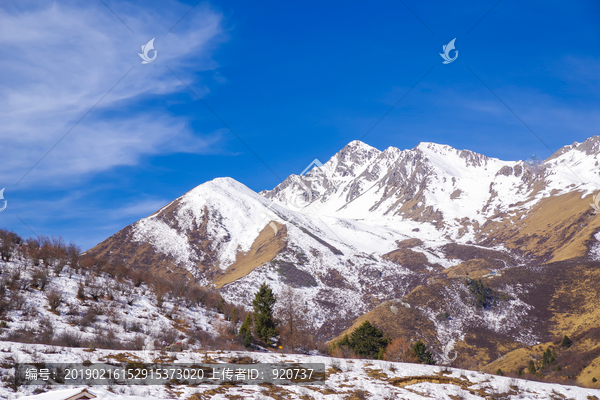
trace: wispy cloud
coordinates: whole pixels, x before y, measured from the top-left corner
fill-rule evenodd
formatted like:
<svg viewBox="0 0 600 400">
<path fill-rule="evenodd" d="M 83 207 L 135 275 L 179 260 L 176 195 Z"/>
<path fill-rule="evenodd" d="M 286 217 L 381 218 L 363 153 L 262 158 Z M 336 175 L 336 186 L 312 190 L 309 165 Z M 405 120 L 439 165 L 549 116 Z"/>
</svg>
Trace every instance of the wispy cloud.
<svg viewBox="0 0 600 400">
<path fill-rule="evenodd" d="M 177 28 L 166 36 L 167 26 L 181 17 L 181 6 L 158 10 L 128 4 L 121 17 L 137 33 L 133 34 L 99 2 L 71 3 L 52 2 L 21 9 L 0 10 L 0 50 L 3 54 L 0 64 L 3 73 L 0 79 L 0 137 L 3 161 L 0 165 L 0 175 L 5 186 L 17 181 L 131 68 L 135 67 L 22 182 L 20 187 L 74 179 L 122 165 L 135 165 L 142 156 L 180 152 L 205 152 L 219 140 L 219 134 L 200 136 L 194 133 L 187 119 L 171 115 L 165 108 L 141 106 L 143 102 L 159 95 L 168 95 L 182 90 L 181 84 L 164 65 L 179 69 L 188 82 L 193 82 L 198 92 L 205 94 L 209 91 L 186 67 L 193 62 L 195 71 L 210 70 L 218 66 L 210 57 L 215 47 L 226 39 L 221 14 L 205 6 L 198 6 Z M 142 45 L 154 36 L 158 57 L 152 64 L 142 65 L 138 56 Z"/>
<path fill-rule="evenodd" d="M 143 199 L 138 201 L 126 204 L 116 209 L 111 210 L 110 214 L 111 219 L 118 220 L 125 218 L 138 217 L 141 215 L 147 216 L 152 214 L 170 202 L 172 200 L 164 199 Z"/>
</svg>

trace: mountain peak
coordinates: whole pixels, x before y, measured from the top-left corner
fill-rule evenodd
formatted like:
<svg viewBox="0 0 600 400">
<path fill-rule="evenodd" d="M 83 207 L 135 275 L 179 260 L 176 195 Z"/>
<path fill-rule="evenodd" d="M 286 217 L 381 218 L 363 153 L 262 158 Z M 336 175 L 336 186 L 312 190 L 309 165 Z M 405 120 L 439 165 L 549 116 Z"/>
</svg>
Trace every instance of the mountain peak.
<svg viewBox="0 0 600 400">
<path fill-rule="evenodd" d="M 577 150 L 584 152 L 588 155 L 593 154 L 600 152 L 600 136 L 596 135 L 591 137 L 587 139 L 582 143 L 577 145 Z"/>
<path fill-rule="evenodd" d="M 600 136 L 596 135 L 586 139 L 582 144 L 576 141 L 569 145 L 563 146 L 549 157 L 546 161 L 558 158 L 564 154 L 569 152 L 573 150 L 577 150 L 582 152 L 587 155 L 596 154 L 600 152 Z"/>
<path fill-rule="evenodd" d="M 459 150 L 448 145 L 440 144 L 429 142 L 421 142 L 412 150 L 418 150 L 425 154 L 432 159 L 440 158 L 440 156 L 445 159 L 449 157 L 458 157 L 463 160 L 466 166 L 485 166 L 491 159 L 484 155 L 470 150 L 462 149 L 464 150 Z"/>
<path fill-rule="evenodd" d="M 232 178 L 228 177 L 219 177 L 211 180 L 202 184 L 197 186 L 189 192 L 187 192 L 193 196 L 209 194 L 208 193 L 215 191 L 225 193 L 235 193 L 242 192 L 247 193 L 252 191 L 249 188 L 240 182 Z"/>
<path fill-rule="evenodd" d="M 354 140 L 350 142 L 344 147 L 363 147 L 371 149 L 373 147 L 359 140 Z"/>
<path fill-rule="evenodd" d="M 409 299 L 413 289 L 438 276 L 445 281 L 449 276 L 442 269 L 457 267 L 459 280 L 472 259 L 478 271 L 497 269 L 508 270 L 528 259 L 536 265 L 547 262 L 560 271 L 567 269 L 553 261 L 564 261 L 571 257 L 596 257 L 598 221 L 590 217 L 589 196 L 580 195 L 597 181 L 596 155 L 587 155 L 600 141 L 597 137 L 576 146 L 578 150 L 563 156 L 570 169 L 552 162 L 542 168 L 513 161 L 505 161 L 442 144 L 425 142 L 408 151 L 390 147 L 383 152 L 359 141 L 350 142 L 323 165 L 304 175 L 291 175 L 274 189 L 258 194 L 231 178 L 218 178 L 197 187 L 184 197 L 178 198 L 152 217 L 137 222 L 89 252 L 119 258 L 131 268 L 157 268 L 174 272 L 176 267 L 186 271 L 204 286 L 217 285 L 224 298 L 248 305 L 261 282 L 269 282 L 276 294 L 287 285 L 301 289 L 311 313 L 307 318 L 319 335 L 330 335 L 343 324 L 373 308 L 373 300 Z M 517 330 L 499 332 L 497 315 L 501 315 L 518 327 L 527 317 L 521 311 L 525 300 L 509 301 L 496 316 L 484 321 L 477 315 L 471 297 L 460 300 L 465 288 L 458 285 L 456 294 L 439 299 L 442 308 L 450 301 L 459 301 L 465 312 L 451 314 L 458 321 L 467 321 L 478 333 L 482 326 L 507 340 L 528 344 L 539 338 L 530 334 L 524 340 Z M 421 299 L 439 292 L 437 284 L 427 292 L 420 292 L 412 305 L 417 309 Z M 431 329 L 439 329 L 440 344 L 446 336 L 445 326 L 434 324 Z M 505 282 L 514 282 L 525 275 L 520 269 Z M 533 283 L 539 277 L 537 270 L 528 269 Z M 423 315 L 437 315 L 445 310 L 425 310 Z M 540 227 L 540 235 L 532 234 L 531 227 Z M 515 288 L 510 295 L 524 293 Z M 596 246 L 588 252 L 588 242 Z M 547 315 L 545 308 L 536 315 Z M 496 283 L 502 273 L 493 276 Z M 547 333 L 539 331 L 540 338 Z"/>
<path fill-rule="evenodd" d="M 344 147 L 329 160 L 324 164 L 332 173 L 342 176 L 352 175 L 360 170 L 364 169 L 368 163 L 372 162 L 377 156 L 383 152 L 359 140 L 353 140 Z"/>
<path fill-rule="evenodd" d="M 230 177 L 219 177 L 212 179 L 210 182 L 214 183 L 212 184 L 225 185 L 233 185 L 237 184 L 241 185 L 241 183 Z"/>
<path fill-rule="evenodd" d="M 341 149 L 337 154 L 345 154 L 350 153 L 354 154 L 359 153 L 370 153 L 374 152 L 378 154 L 382 152 L 381 151 L 359 140 L 353 140 Z"/>
<path fill-rule="evenodd" d="M 453 150 L 456 151 L 456 149 L 448 145 L 435 143 L 431 142 L 421 142 L 412 150 L 419 150 L 426 153 L 430 153 L 447 154 L 448 152 Z"/>
</svg>

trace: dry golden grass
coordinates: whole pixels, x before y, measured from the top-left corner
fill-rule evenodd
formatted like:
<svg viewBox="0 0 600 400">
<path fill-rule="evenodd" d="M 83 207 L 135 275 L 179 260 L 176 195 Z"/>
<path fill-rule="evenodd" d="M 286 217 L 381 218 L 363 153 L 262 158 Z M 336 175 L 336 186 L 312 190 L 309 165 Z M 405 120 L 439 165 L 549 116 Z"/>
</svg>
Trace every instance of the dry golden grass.
<svg viewBox="0 0 600 400">
<path fill-rule="evenodd" d="M 396 243 L 399 249 L 415 247 L 415 246 L 419 246 L 423 244 L 423 241 L 417 238 L 409 238 L 411 239 L 407 239 L 400 241 L 397 240 Z"/>
<path fill-rule="evenodd" d="M 482 259 L 472 259 L 474 260 L 469 260 L 455 266 L 446 269 L 442 271 L 445 274 L 450 278 L 462 278 L 468 273 L 470 279 L 478 279 L 482 276 L 490 272 L 494 268 L 494 264 L 486 260 Z"/>
<path fill-rule="evenodd" d="M 539 359 L 542 357 L 543 351 L 553 343 L 546 343 L 533 347 L 525 347 L 514 350 L 495 360 L 482 368 L 482 371 L 492 374 L 495 374 L 498 369 L 501 369 L 505 374 L 516 371 L 520 368 L 523 368 L 527 366 L 530 359 Z M 544 350 L 535 350 L 541 346 L 542 346 Z"/>
<path fill-rule="evenodd" d="M 207 400 L 211 399 L 215 396 L 220 394 L 224 394 L 228 392 L 228 391 L 231 386 L 229 385 L 221 385 L 214 388 L 201 392 L 193 394 L 192 396 L 187 399 L 190 400 Z"/>
<path fill-rule="evenodd" d="M 591 201 L 591 194 L 582 199 L 580 192 L 573 192 L 543 199 L 527 212 L 517 214 L 505 219 L 501 222 L 493 221 L 488 222 L 477 236 L 488 244 L 503 243 L 510 249 L 520 250 L 528 254 L 547 259 L 549 263 L 572 259 L 584 256 L 587 252 L 587 243 L 600 226 L 600 218 L 595 214 L 590 206 Z"/>
<path fill-rule="evenodd" d="M 553 327 L 552 331 L 555 335 L 572 334 L 576 332 L 580 332 L 593 327 L 600 326 L 600 307 L 597 306 L 600 302 L 600 271 L 596 269 L 585 270 L 578 268 L 577 270 L 573 269 L 573 273 L 578 276 L 578 279 L 571 280 L 564 283 L 558 288 L 554 294 L 552 301 L 553 304 L 563 302 L 567 299 L 572 299 L 577 301 L 577 306 L 562 312 L 557 306 L 552 319 Z"/>
<path fill-rule="evenodd" d="M 599 348 L 598 342 L 591 340 L 583 340 L 575 343 L 568 349 L 572 356 L 562 357 L 560 353 L 567 350 L 553 342 L 542 343 L 534 346 L 516 349 L 506 354 L 500 358 L 490 363 L 482 368 L 483 372 L 494 374 L 499 368 L 506 374 L 511 374 L 521 369 L 526 373 L 529 360 L 534 360 L 537 366 L 542 357 L 543 353 L 549 348 L 554 349 L 558 354 L 558 360 L 548 369 L 541 370 L 543 376 L 549 376 L 555 379 L 564 379 L 567 377 L 559 373 L 555 373 L 556 365 L 560 365 L 564 370 L 574 358 L 583 365 L 581 371 L 577 371 L 577 383 L 585 387 L 596 388 L 600 388 L 600 355 L 591 361 L 586 361 L 586 354 L 592 353 L 596 349 L 596 355 Z M 596 378 L 597 382 L 593 382 L 593 378 Z"/>
<path fill-rule="evenodd" d="M 364 368 L 365 371 L 369 377 L 380 380 L 388 380 L 389 378 L 387 374 L 380 369 L 376 369 Z"/>
<path fill-rule="evenodd" d="M 600 296 L 600 268 L 597 263 L 585 262 L 560 262 L 544 265 L 542 274 L 538 269 L 531 270 L 527 267 L 515 267 L 504 270 L 502 275 L 489 280 L 490 285 L 516 284 L 534 285 L 535 289 L 525 300 L 536 307 L 535 315 L 546 323 L 536 327 L 535 334 L 548 338 L 567 334 L 572 338 L 600 325 L 600 311 L 598 307 Z M 506 373 L 513 373 L 519 369 L 526 368 L 530 359 L 540 360 L 543 353 L 552 343 L 547 343 L 529 348 L 509 337 L 473 325 L 466 333 L 465 340 L 455 344 L 459 357 L 454 365 L 472 369 L 482 369 L 489 373 L 495 373 L 499 368 Z M 349 334 L 366 320 L 394 337 L 410 339 L 421 338 L 430 348 L 438 345 L 433 323 L 415 308 L 406 308 L 399 302 L 390 301 L 381 304 L 370 312 L 360 317 L 346 330 L 332 341 L 339 341 L 344 334 Z M 485 266 L 487 261 L 475 259 L 465 262 L 458 266 L 448 270 L 448 275 L 457 277 L 443 279 L 444 273 L 438 274 L 435 283 L 419 286 L 403 298 L 404 302 L 443 311 L 444 297 L 444 287 L 468 273 L 475 278 L 489 271 Z M 579 341 L 571 356 L 582 361 L 569 364 L 583 385 L 588 386 L 593 385 L 592 378 L 600 379 L 598 369 L 599 359 L 592 365 L 587 358 L 589 354 L 595 357 L 593 350 L 600 344 L 595 336 L 586 341 Z M 543 375 L 553 379 L 565 379 L 566 375 L 543 371 Z M 502 353 L 502 358 L 497 360 Z"/>
<path fill-rule="evenodd" d="M 278 227 L 276 235 L 270 224 L 266 225 L 255 240 L 248 253 L 238 253 L 236 260 L 232 265 L 228 267 L 224 274 L 213 280 L 218 289 L 226 284 L 230 283 L 247 275 L 261 265 L 272 260 L 285 248 L 287 244 L 286 240 L 287 232 L 286 226 L 272 221 Z"/>
<path fill-rule="evenodd" d="M 578 376 L 577 382 L 583 386 L 593 388 L 600 388 L 600 356 L 592 361 Z M 593 382 L 593 378 L 595 378 L 597 382 Z"/>
<path fill-rule="evenodd" d="M 406 248 L 402 248 L 388 253 L 383 255 L 382 258 L 392 261 L 412 270 L 424 270 L 425 266 L 428 262 L 427 257 L 423 253 L 419 252 Z"/>
<path fill-rule="evenodd" d="M 432 340 L 435 340 L 435 327 L 432 321 L 422 316 L 415 308 L 407 308 L 398 303 L 390 302 L 379 306 L 367 313 L 357 318 L 351 326 L 329 342 L 330 343 L 338 341 L 346 334 L 350 334 L 366 320 L 383 331 L 391 334 L 392 338 L 399 337 L 412 338 L 417 329 Z M 417 295 L 421 295 L 421 291 L 425 289 L 422 285 L 412 291 Z M 395 307 L 396 313 L 392 312 L 391 307 Z"/>
</svg>

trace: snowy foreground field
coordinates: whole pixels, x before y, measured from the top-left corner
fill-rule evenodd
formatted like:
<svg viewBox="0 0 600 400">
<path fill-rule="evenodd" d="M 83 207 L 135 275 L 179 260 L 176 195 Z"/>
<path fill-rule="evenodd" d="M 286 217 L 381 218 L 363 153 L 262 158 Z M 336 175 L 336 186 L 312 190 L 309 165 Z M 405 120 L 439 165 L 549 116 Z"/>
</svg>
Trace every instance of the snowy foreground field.
<svg viewBox="0 0 600 400">
<path fill-rule="evenodd" d="M 225 386 L 205 385 L 192 387 L 184 386 L 113 386 L 96 386 L 87 388 L 97 399 L 114 400 L 159 398 L 164 399 L 304 399 L 511 399 L 600 399 L 600 390 L 534 382 L 444 367 L 369 360 L 354 360 L 315 356 L 294 355 L 271 353 L 210 351 L 206 352 L 188 351 L 166 355 L 175 357 L 177 363 L 227 362 L 235 357 L 251 357 L 255 362 L 270 363 L 292 362 L 311 363 L 326 363 L 327 378 L 324 385 L 304 386 L 284 385 Z M 39 386 L 20 387 L 16 393 L 9 386 L 14 372 L 13 363 L 34 362 L 65 362 L 81 363 L 89 359 L 92 363 L 104 361 L 109 358 L 142 362 L 161 357 L 161 352 L 97 350 L 4 342 L 0 342 L 0 374 L 2 378 L 0 398 L 7 399 L 63 400 L 80 392 L 84 387 L 64 386 L 43 387 Z M 33 395 L 34 388 L 49 390 L 44 393 Z"/>
</svg>

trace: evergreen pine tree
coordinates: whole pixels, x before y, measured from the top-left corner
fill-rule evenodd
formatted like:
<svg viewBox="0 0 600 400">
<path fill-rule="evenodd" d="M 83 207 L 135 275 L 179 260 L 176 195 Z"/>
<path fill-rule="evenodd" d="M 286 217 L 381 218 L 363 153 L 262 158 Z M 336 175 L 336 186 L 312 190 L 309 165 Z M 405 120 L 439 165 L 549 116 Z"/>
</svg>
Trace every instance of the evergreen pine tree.
<svg viewBox="0 0 600 400">
<path fill-rule="evenodd" d="M 504 375 L 502 370 L 499 368 L 496 372 L 496 374 L 502 376 Z"/>
<path fill-rule="evenodd" d="M 224 312 L 225 301 L 222 297 L 218 303 L 217 308 L 217 312 L 223 314 Z"/>
<path fill-rule="evenodd" d="M 342 339 L 338 342 L 338 345 L 342 346 L 343 345 L 349 345 L 349 339 L 347 334 L 345 334 Z"/>
<path fill-rule="evenodd" d="M 374 326 L 368 321 L 366 321 L 353 331 L 348 340 L 348 344 L 353 350 L 355 354 L 374 359 L 378 357 L 380 352 L 385 349 L 385 348 L 389 342 L 389 338 L 384 338 L 383 332 Z"/>
<path fill-rule="evenodd" d="M 547 365 L 549 365 L 551 356 L 551 351 L 549 348 L 543 353 L 542 360 L 542 368 L 543 368 Z"/>
<path fill-rule="evenodd" d="M 484 284 L 481 279 L 475 280 L 468 278 L 468 274 L 465 278 L 465 285 L 469 288 L 469 292 L 473 295 L 475 299 L 475 303 L 476 307 L 481 308 L 486 308 L 495 302 L 493 295 L 493 291 L 489 287 Z"/>
<path fill-rule="evenodd" d="M 270 287 L 264 282 L 260 287 L 259 291 L 255 295 L 253 302 L 255 327 L 255 331 L 258 337 L 262 339 L 267 345 L 271 344 L 270 339 L 277 334 L 276 323 L 273 317 L 273 309 L 276 299 Z"/>
<path fill-rule="evenodd" d="M 250 332 L 246 332 L 243 338 L 243 343 L 245 347 L 250 347 L 250 346 L 252 342 L 252 336 Z"/>
<path fill-rule="evenodd" d="M 531 358 L 529 362 L 528 370 L 530 374 L 535 374 L 536 372 L 534 361 Z"/>
<path fill-rule="evenodd" d="M 232 307 L 230 314 L 230 319 L 231 323 L 235 326 L 238 322 L 238 315 L 236 307 L 234 307 L 236 306 Z"/>
<path fill-rule="evenodd" d="M 561 346 L 564 347 L 570 347 L 572 344 L 572 340 L 566 335 L 565 335 L 562 340 Z"/>
<path fill-rule="evenodd" d="M 248 313 L 244 322 L 241 327 L 239 331 L 239 335 L 243 338 L 244 344 L 244 346 L 249 347 L 251 343 L 252 339 L 251 330 L 252 322 L 252 318 L 250 313 Z"/>
<path fill-rule="evenodd" d="M 425 344 L 419 339 L 413 346 L 413 353 L 420 363 L 432 365 L 435 364 L 432 354 L 427 349 Z"/>
</svg>

